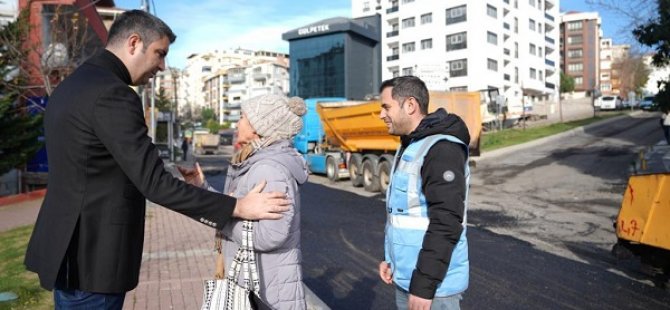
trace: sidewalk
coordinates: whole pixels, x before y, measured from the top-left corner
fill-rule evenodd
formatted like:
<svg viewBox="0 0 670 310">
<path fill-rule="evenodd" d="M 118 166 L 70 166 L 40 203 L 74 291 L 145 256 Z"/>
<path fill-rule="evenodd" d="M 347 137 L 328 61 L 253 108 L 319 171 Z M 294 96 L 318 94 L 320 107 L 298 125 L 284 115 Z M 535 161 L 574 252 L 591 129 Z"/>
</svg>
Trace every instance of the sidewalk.
<svg viewBox="0 0 670 310">
<path fill-rule="evenodd" d="M 127 293 L 123 309 L 199 309 L 202 302 L 203 280 L 213 278 L 215 257 L 213 250 L 214 230 L 187 217 L 147 201 L 144 248 L 138 287 Z M 34 224 L 43 199 L 41 196 L 35 199 L 0 205 L 0 232 L 26 225 Z M 308 309 L 329 309 L 309 288 L 305 287 Z M 168 170 L 174 171 L 174 165 L 166 165 Z M 182 163 L 186 165 L 193 163 Z"/>
</svg>

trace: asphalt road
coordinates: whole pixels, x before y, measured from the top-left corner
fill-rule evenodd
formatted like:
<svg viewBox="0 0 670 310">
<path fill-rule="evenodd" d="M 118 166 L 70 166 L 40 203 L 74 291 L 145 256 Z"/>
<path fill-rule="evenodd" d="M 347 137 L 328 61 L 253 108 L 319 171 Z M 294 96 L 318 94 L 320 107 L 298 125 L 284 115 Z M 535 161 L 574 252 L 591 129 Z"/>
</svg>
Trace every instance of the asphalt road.
<svg viewBox="0 0 670 310">
<path fill-rule="evenodd" d="M 616 240 L 612 226 L 626 182 L 630 164 L 640 147 L 658 142 L 663 137 L 655 114 L 644 113 L 589 130 L 582 134 L 555 140 L 542 145 L 501 156 L 480 158 L 473 169 L 468 235 L 470 246 L 471 282 L 462 302 L 463 309 L 670 309 L 670 292 L 653 286 L 647 275 L 640 272 L 636 261 L 618 262 L 608 252 Z M 377 275 L 377 266 L 383 255 L 384 202 L 382 195 L 368 193 L 344 181 L 332 184 L 322 176 L 310 176 L 310 182 L 301 188 L 302 200 L 303 268 L 305 284 L 333 309 L 394 309 L 393 287 L 382 284 Z M 212 168 L 207 178 L 214 187 L 222 187 L 225 175 Z M 203 167 L 226 165 L 216 158 L 200 158 Z"/>
</svg>

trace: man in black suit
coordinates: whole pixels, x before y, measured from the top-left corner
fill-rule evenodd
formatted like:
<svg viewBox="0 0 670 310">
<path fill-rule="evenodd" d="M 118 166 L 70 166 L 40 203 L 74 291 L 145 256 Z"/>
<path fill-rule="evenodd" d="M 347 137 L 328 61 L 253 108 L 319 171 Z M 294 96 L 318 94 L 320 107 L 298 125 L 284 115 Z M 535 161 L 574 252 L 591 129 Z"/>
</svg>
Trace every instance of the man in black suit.
<svg viewBox="0 0 670 310">
<path fill-rule="evenodd" d="M 183 214 L 214 228 L 220 228 L 233 217 L 248 219 L 279 219 L 289 203 L 283 193 L 261 193 L 264 184 L 259 184 L 247 197 L 236 199 L 191 186 L 175 178 L 164 169 L 163 163 L 149 137 L 139 96 L 127 85 L 143 85 L 158 72 L 165 69 L 165 60 L 170 44 L 177 38 L 163 21 L 143 11 L 133 10 L 120 15 L 111 28 L 105 50 L 88 60 L 58 86 L 50 98 L 44 122 L 49 165 L 48 191 L 38 216 L 25 258 L 27 269 L 38 273 L 41 284 L 45 289 L 54 290 L 56 309 L 121 309 L 126 292 L 137 286 L 143 249 L 146 199 Z"/>
</svg>

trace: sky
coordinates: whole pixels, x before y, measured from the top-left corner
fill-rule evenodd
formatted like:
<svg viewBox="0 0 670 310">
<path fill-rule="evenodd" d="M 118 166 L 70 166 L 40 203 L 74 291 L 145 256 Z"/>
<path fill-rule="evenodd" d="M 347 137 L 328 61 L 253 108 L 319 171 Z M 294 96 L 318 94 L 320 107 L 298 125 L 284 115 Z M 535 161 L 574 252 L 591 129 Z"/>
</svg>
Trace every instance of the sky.
<svg viewBox="0 0 670 310">
<path fill-rule="evenodd" d="M 176 42 L 171 46 L 168 56 L 168 66 L 183 68 L 186 62 L 186 58 L 189 54 L 233 48 L 258 49 L 288 53 L 288 42 L 281 39 L 282 33 L 328 18 L 337 17 L 351 17 L 351 0 L 330 0 L 324 1 L 304 0 L 153 0 L 156 15 L 165 21 L 173 30 L 177 36 Z M 598 6 L 589 5 L 586 0 L 560 0 L 560 11 L 580 11 L 585 12 L 598 11 L 601 17 L 604 36 L 613 38 L 614 44 L 635 44 L 625 16 L 620 13 L 606 10 Z M 128 9 L 140 9 L 142 0 L 114 0 L 117 7 Z M 16 6 L 17 0 L 0 0 L 0 10 L 8 6 Z M 448 1 L 446 0 L 426 0 L 430 1 Z M 595 3 L 600 0 L 590 0 Z"/>
<path fill-rule="evenodd" d="M 281 39 L 281 34 L 326 18 L 351 16 L 351 0 L 341 0 L 316 1 L 312 0 L 255 0 L 251 1 L 237 0 L 175 0 L 167 1 L 155 0 L 155 14 L 166 22 L 177 35 L 177 40 L 171 45 L 168 57 L 168 65 L 180 68 L 185 66 L 187 56 L 194 53 L 233 48 L 242 48 L 256 50 L 265 50 L 288 53 L 288 42 Z M 128 9 L 140 9 L 141 0 L 115 0 L 117 7 Z"/>
</svg>

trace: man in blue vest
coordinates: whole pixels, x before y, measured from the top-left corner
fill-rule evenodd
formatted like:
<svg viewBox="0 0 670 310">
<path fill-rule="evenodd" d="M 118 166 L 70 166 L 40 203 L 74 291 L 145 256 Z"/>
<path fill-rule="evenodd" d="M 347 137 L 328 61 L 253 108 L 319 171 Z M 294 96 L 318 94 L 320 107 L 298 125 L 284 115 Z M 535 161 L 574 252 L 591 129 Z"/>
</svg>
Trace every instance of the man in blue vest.
<svg viewBox="0 0 670 310">
<path fill-rule="evenodd" d="M 398 309 L 459 309 L 462 296 L 468 285 L 469 267 L 466 233 L 467 193 L 469 178 L 469 170 L 467 165 L 469 137 L 467 126 L 457 115 L 449 114 L 442 108 L 428 114 L 429 94 L 424 82 L 414 76 L 403 76 L 384 81 L 381 86 L 381 110 L 380 117 L 386 123 L 390 134 L 401 136 L 401 145 L 396 154 L 386 197 L 387 222 L 385 236 L 385 260 L 379 264 L 379 274 L 383 281 L 396 286 L 396 302 Z"/>
</svg>

